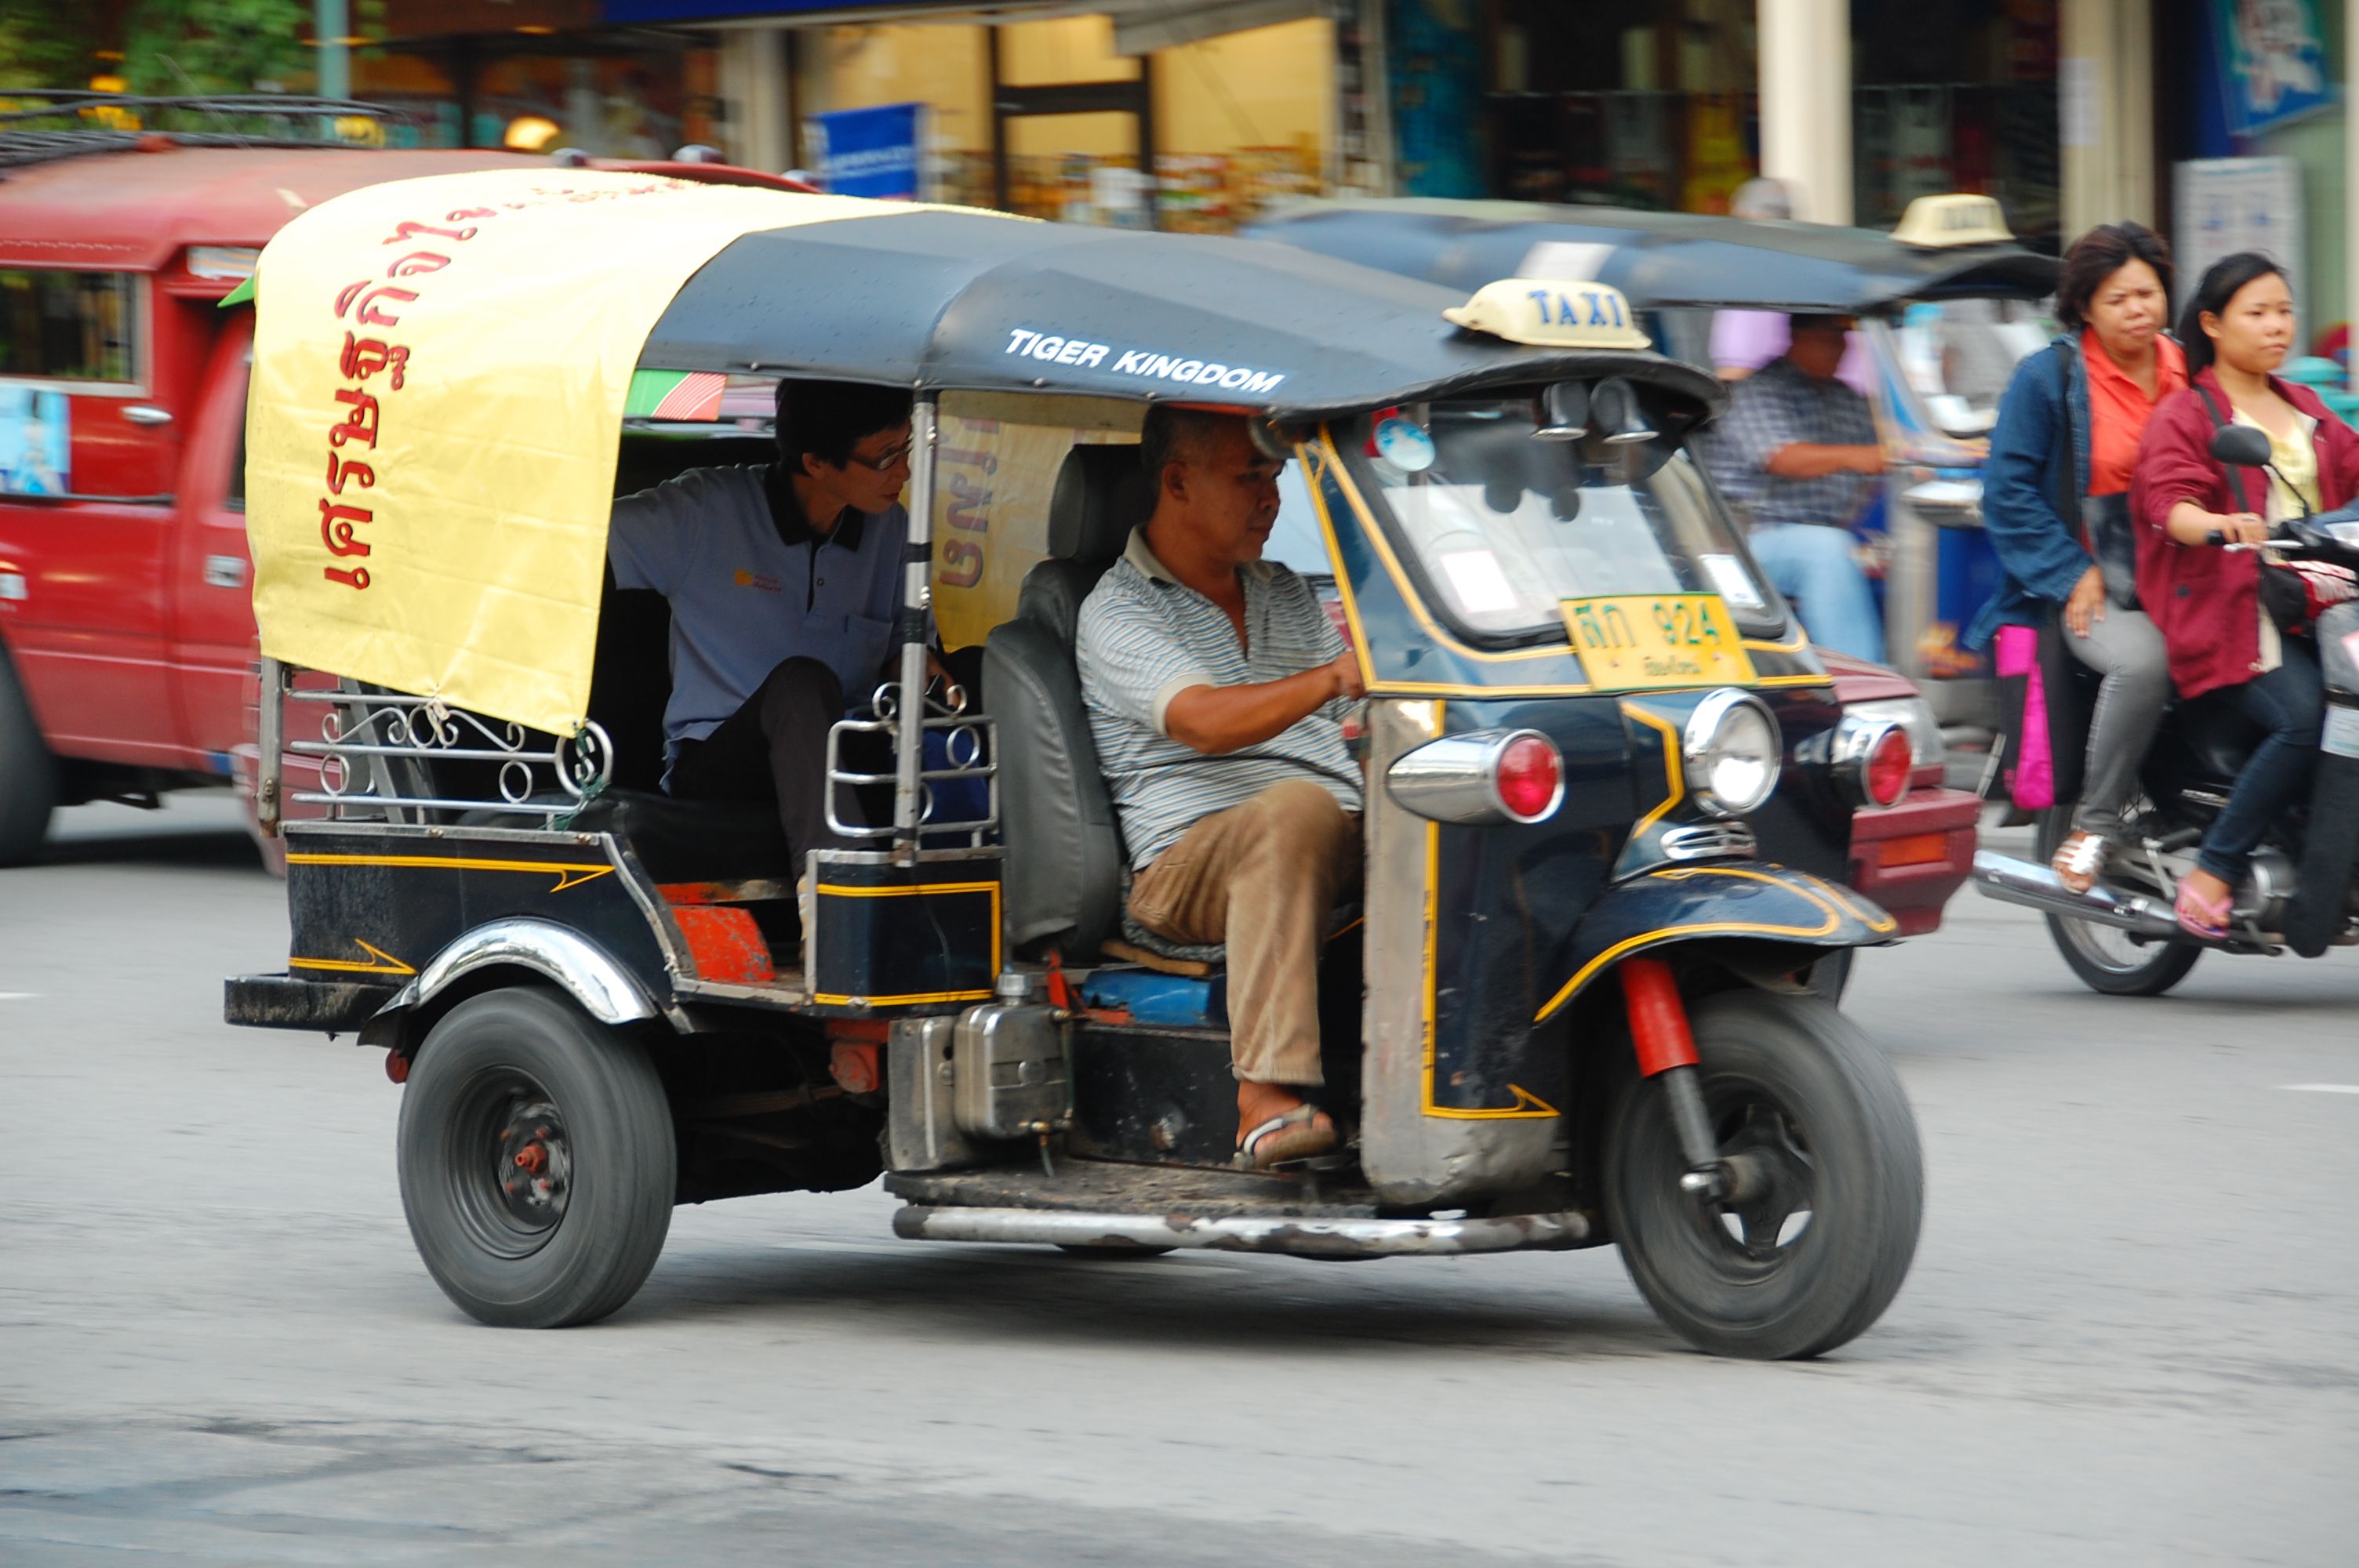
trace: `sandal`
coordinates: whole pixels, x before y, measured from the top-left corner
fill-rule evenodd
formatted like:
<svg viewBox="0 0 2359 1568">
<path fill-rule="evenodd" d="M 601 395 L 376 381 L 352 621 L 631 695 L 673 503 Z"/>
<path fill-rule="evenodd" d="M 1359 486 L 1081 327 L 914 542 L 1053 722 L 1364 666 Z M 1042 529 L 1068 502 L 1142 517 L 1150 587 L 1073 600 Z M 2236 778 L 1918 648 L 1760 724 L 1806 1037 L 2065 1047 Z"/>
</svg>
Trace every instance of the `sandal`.
<svg viewBox="0 0 2359 1568">
<path fill-rule="evenodd" d="M 2104 869 L 2112 846 L 2104 836 L 2084 830 L 2074 830 L 2067 838 L 2051 860 L 2051 869 L 2067 890 L 2076 895 L 2085 894 L 2091 891 Z"/>
<path fill-rule="evenodd" d="M 2229 935 L 2229 924 L 2233 916 L 2233 889 L 2208 902 L 2194 892 L 2189 881 L 2182 880 L 2179 887 L 2175 908 L 2177 921 L 2180 927 L 2191 935 L 2206 940 L 2224 940 Z"/>
<path fill-rule="evenodd" d="M 1234 1163 L 1245 1170 L 1266 1170 L 1279 1163 L 1325 1154 L 1335 1148 L 1340 1138 L 1331 1118 L 1326 1127 L 1313 1126 L 1315 1119 L 1327 1114 L 1318 1107 L 1306 1101 L 1242 1134 L 1238 1141 Z"/>
</svg>

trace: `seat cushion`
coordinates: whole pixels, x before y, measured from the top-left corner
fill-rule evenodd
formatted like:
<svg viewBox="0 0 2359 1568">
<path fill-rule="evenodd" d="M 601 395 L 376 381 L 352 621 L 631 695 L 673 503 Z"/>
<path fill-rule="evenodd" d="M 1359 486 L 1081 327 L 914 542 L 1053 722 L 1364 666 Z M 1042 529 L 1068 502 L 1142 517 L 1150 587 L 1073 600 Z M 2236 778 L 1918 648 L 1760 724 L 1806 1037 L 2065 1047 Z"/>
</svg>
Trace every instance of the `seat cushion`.
<svg viewBox="0 0 2359 1568">
<path fill-rule="evenodd" d="M 1154 504 L 1154 491 L 1142 466 L 1138 445 L 1084 444 L 1072 447 L 1062 462 L 1051 497 L 1048 535 L 1049 555 L 1059 560 L 1104 563 L 1119 556 L 1126 546 L 1131 532 L 1147 520 Z"/>
<path fill-rule="evenodd" d="M 1004 913 L 1008 942 L 1019 949 L 1052 945 L 1079 958 L 1093 956 L 1119 917 L 1123 857 L 1114 816 L 1092 740 L 1069 645 L 1038 620 L 1020 616 L 991 632 L 985 648 L 985 679 L 997 725 L 1003 831 L 1008 849 L 1004 872 Z"/>
<path fill-rule="evenodd" d="M 627 843 L 652 878 L 660 882 L 775 879 L 791 883 L 799 874 L 774 807 L 767 804 L 681 801 L 661 793 L 610 789 L 597 795 L 575 816 L 571 825 L 581 831 L 614 832 Z"/>
</svg>

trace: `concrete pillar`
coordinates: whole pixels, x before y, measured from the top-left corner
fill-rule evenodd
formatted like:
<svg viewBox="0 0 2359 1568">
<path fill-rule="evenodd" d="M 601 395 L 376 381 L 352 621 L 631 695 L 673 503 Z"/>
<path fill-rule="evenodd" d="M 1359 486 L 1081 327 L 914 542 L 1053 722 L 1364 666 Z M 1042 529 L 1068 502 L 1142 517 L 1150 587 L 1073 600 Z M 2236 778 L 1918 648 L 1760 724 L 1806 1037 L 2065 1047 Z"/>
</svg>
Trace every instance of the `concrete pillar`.
<svg viewBox="0 0 2359 1568">
<path fill-rule="evenodd" d="M 2060 8 L 2059 127 L 2062 158 L 2062 228 L 2065 243 L 2100 223 L 2132 221 L 2152 225 L 2158 212 L 2153 67 L 2151 48 L 2152 0 L 2064 0 Z"/>
<path fill-rule="evenodd" d="M 719 65 L 720 94 L 726 107 L 723 125 L 728 155 L 734 164 L 780 174 L 792 166 L 794 152 L 792 105 L 784 27 L 770 26 L 733 28 L 723 33 Z"/>
<path fill-rule="evenodd" d="M 1854 220 L 1851 47 L 1848 0 L 1757 0 L 1762 174 L 1790 182 L 1797 193 L 1795 217 L 1817 222 L 1849 225 Z"/>
</svg>

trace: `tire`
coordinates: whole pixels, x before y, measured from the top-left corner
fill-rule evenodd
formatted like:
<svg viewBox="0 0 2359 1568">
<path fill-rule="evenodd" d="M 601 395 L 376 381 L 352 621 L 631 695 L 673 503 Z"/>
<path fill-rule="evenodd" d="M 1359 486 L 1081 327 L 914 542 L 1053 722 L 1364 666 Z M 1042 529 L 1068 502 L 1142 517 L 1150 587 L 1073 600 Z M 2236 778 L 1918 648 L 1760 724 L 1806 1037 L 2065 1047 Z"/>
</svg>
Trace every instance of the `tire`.
<svg viewBox="0 0 2359 1568">
<path fill-rule="evenodd" d="M 594 1023 L 552 990 L 518 987 L 479 995 L 455 1006 L 428 1034 L 407 1081 L 397 1137 L 403 1206 L 419 1254 L 443 1292 L 468 1314 L 495 1326 L 561 1327 L 596 1321 L 623 1306 L 647 1279 L 664 1244 L 677 1186 L 676 1137 L 665 1090 L 646 1052 L 625 1033 Z"/>
<path fill-rule="evenodd" d="M 1060 1250 L 1076 1259 L 1092 1261 L 1145 1260 L 1163 1256 L 1176 1249 L 1170 1247 L 1140 1245 L 1089 1244 L 1056 1244 Z"/>
<path fill-rule="evenodd" d="M 1661 1081 L 1633 1076 L 1609 1116 L 1602 1190 L 1607 1221 L 1636 1287 L 1665 1323 L 1690 1344 L 1712 1354 L 1768 1360 L 1812 1357 L 1844 1344 L 1878 1320 L 1906 1278 L 1920 1228 L 1923 1191 L 1922 1158 L 1913 1115 L 1893 1069 L 1854 1024 L 1822 1000 L 1746 989 L 1710 998 L 1690 1011 L 1706 1104 L 1723 1151 L 1743 1167 L 1779 1177 L 1776 1190 L 1736 1214 L 1681 1192 L 1684 1165 Z M 1731 1232 L 1730 1219 L 1760 1232 L 1752 1241 Z"/>
<path fill-rule="evenodd" d="M 2105 995 L 2150 997 L 2162 995 L 2183 980 L 2203 953 L 2200 945 L 2176 942 L 2133 942 L 2126 934 L 2105 926 L 2051 914 L 2044 916 L 2053 943 L 2070 968 L 2088 988 Z M 2060 806 L 2042 813 L 2035 840 L 2038 863 L 2048 865 L 2070 830 L 2069 810 Z"/>
<path fill-rule="evenodd" d="M 0 652 L 0 866 L 23 864 L 39 851 L 60 795 L 58 762 L 44 742 L 28 703 L 5 652 Z"/>
</svg>

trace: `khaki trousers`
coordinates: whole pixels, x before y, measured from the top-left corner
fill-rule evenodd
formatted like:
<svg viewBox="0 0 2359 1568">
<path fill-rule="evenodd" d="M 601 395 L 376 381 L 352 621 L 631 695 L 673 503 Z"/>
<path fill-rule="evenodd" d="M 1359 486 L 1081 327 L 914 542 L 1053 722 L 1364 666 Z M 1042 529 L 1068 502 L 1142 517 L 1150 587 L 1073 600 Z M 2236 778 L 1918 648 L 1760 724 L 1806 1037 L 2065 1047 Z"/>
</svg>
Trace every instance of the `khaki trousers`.
<svg viewBox="0 0 2359 1568">
<path fill-rule="evenodd" d="M 1317 981 L 1321 943 L 1336 903 L 1358 889 L 1362 877 L 1361 825 L 1324 787 L 1306 780 L 1290 780 L 1265 790 L 1242 806 L 1205 816 L 1134 878 L 1128 909 L 1140 926 L 1182 945 L 1225 943 L 1234 1074 L 1245 1081 L 1297 1086 L 1321 1084 Z"/>
</svg>

